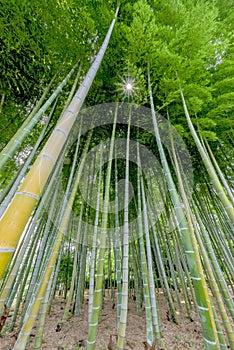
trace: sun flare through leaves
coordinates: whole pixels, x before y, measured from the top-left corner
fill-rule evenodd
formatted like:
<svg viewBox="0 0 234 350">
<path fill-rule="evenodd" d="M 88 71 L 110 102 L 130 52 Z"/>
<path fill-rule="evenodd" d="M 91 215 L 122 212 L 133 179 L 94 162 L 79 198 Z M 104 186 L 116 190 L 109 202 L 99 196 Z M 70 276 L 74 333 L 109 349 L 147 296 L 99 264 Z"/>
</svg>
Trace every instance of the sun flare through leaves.
<svg viewBox="0 0 234 350">
<path fill-rule="evenodd" d="M 116 85 L 118 85 L 117 91 L 121 92 L 125 100 L 126 98 L 129 102 L 129 100 L 133 100 L 134 98 L 137 94 L 138 87 L 137 86 L 136 80 L 135 78 L 131 76 L 126 76 L 128 77 L 121 77 L 121 82 L 120 82 Z"/>
</svg>

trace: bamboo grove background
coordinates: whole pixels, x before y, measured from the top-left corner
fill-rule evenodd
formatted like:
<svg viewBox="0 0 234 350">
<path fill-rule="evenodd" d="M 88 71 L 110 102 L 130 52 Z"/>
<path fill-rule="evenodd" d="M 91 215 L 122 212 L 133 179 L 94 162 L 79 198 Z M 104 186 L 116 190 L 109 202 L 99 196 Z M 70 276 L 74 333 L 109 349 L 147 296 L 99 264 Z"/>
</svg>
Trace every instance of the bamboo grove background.
<svg viewBox="0 0 234 350">
<path fill-rule="evenodd" d="M 61 322 L 66 323 L 71 313 L 78 316 L 83 306 L 84 293 L 89 293 L 87 350 L 94 349 L 104 294 L 108 288 L 116 308 L 116 321 L 118 333 L 116 349 L 124 349 L 128 312 L 128 300 L 133 296 L 136 301 L 136 314 L 142 315 L 142 304 L 145 304 L 146 338 L 149 347 L 161 349 L 163 332 L 158 308 L 157 293 L 162 290 L 166 299 L 169 318 L 172 322 L 179 323 L 174 301 L 180 305 L 183 297 L 188 318 L 192 321 L 192 309 L 199 313 L 205 349 L 234 349 L 233 316 L 233 265 L 234 202 L 233 187 L 233 70 L 233 11 L 226 15 L 232 4 L 187 1 L 164 3 L 151 1 L 95 2 L 84 1 L 78 10 L 73 2 L 58 1 L 54 7 L 48 2 L 35 2 L 30 11 L 26 0 L 21 8 L 10 1 L 1 8 L 1 26 L 5 30 L 1 39 L 3 43 L 3 78 L 1 88 L 1 127 L 0 180 L 1 184 L 0 233 L 0 331 L 14 330 L 16 325 L 19 333 L 13 349 L 20 350 L 26 349 L 32 327 L 37 326 L 33 349 L 41 349 L 46 315 L 50 312 L 54 298 L 59 294 L 65 298 L 66 304 Z M 18 34 L 24 48 L 29 41 L 34 53 L 21 56 L 16 44 Z M 13 310 L 10 324 L 4 322 L 9 310 Z M 56 29 L 52 17 L 60 19 L 60 26 Z M 17 19 L 17 31 L 12 27 L 11 18 Z M 4 21 L 8 15 L 10 31 Z M 37 67 L 37 78 L 33 73 Z"/>
</svg>

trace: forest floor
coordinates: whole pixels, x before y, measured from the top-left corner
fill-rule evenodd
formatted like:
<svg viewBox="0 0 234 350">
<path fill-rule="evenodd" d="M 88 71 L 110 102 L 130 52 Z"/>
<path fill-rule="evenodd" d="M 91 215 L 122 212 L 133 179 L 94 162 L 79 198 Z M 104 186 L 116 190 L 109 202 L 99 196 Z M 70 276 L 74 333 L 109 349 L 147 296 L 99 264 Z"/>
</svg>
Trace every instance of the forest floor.
<svg viewBox="0 0 234 350">
<path fill-rule="evenodd" d="M 65 306 L 65 302 L 61 297 L 57 297 L 54 301 L 50 315 L 47 316 L 45 326 L 44 339 L 40 349 L 55 350 L 76 350 L 85 348 L 85 339 L 87 339 L 87 318 L 88 296 L 85 296 L 85 301 L 79 317 L 71 316 L 66 323 L 61 323 Z M 193 322 L 187 317 L 184 303 L 182 299 L 182 308 L 177 307 L 178 325 L 168 319 L 166 301 L 162 293 L 158 293 L 157 297 L 162 327 L 163 336 L 161 349 L 176 350 L 186 349 L 199 350 L 203 349 L 202 342 L 201 328 L 197 314 L 192 311 Z M 128 320 L 127 325 L 125 350 L 142 350 L 147 349 L 143 343 L 146 341 L 145 320 L 145 316 L 137 316 L 135 311 L 136 307 L 134 300 L 129 300 Z M 100 324 L 98 329 L 97 340 L 95 349 L 100 350 L 107 350 L 111 334 L 115 345 L 116 323 L 116 310 L 113 306 L 108 292 L 107 291 L 104 300 L 104 307 L 101 314 Z M 5 331 L 0 339 L 0 350 L 10 350 L 14 348 L 15 338 L 14 333 L 9 333 Z M 35 333 L 35 329 L 33 329 L 29 342 L 25 350 L 32 350 Z M 7 323 L 10 322 L 11 317 L 9 317 Z M 142 315 L 145 315 L 143 310 Z"/>
</svg>

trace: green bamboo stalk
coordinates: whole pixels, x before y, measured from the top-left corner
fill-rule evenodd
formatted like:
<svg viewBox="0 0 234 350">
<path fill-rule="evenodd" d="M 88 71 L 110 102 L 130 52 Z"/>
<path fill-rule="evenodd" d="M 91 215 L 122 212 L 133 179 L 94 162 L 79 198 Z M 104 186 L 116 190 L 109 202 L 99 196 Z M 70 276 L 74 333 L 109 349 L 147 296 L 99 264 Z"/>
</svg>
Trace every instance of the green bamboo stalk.
<svg viewBox="0 0 234 350">
<path fill-rule="evenodd" d="M 197 227 L 196 223 L 192 215 L 190 206 L 186 195 L 181 174 L 174 147 L 173 140 L 172 140 L 172 148 L 173 158 L 176 170 L 177 177 L 179 181 L 179 186 L 183 202 L 186 209 L 186 215 L 188 220 L 192 223 L 196 236 L 203 258 L 203 263 L 207 272 L 208 278 L 208 282 L 211 288 L 211 290 L 215 297 L 222 319 L 224 323 L 225 329 L 227 333 L 230 344 L 233 346 L 234 336 L 230 325 L 228 319 L 226 312 L 219 289 L 214 276 L 211 265 L 209 261 L 207 253 L 205 249 L 199 233 Z M 218 319 L 215 314 L 217 313 L 213 307 L 213 312 L 214 314 L 218 337 L 219 337 L 220 349 L 227 349 L 227 347 L 223 333 Z"/>
<path fill-rule="evenodd" d="M 188 317 L 192 322 L 194 320 L 193 319 L 191 315 L 191 306 L 190 297 L 188 293 L 188 285 L 193 292 L 193 290 L 191 280 L 189 274 L 184 268 L 185 262 L 183 266 L 182 264 L 183 258 L 183 254 L 179 254 L 181 253 L 178 246 L 177 241 L 174 234 L 170 235 L 172 236 L 173 245 L 172 249 L 174 249 L 175 260 L 176 270 L 178 273 L 180 279 L 181 287 L 183 294 L 184 299 L 187 313 Z M 196 298 L 192 295 L 193 301 Z M 185 279 L 185 275 L 186 277 L 186 282 Z"/>
<path fill-rule="evenodd" d="M 151 303 L 149 288 L 148 273 L 147 261 L 146 256 L 144 240 L 143 227 L 142 208 L 140 176 L 139 167 L 138 169 L 137 179 L 138 197 L 138 225 L 139 239 L 140 253 L 141 269 L 142 279 L 144 294 L 144 298 L 146 318 L 146 334 L 147 342 L 151 347 L 152 345 L 154 340 L 154 336 L 152 320 Z M 139 148 L 138 150 L 138 158 L 139 156 Z"/>
<path fill-rule="evenodd" d="M 231 204 L 225 193 L 217 175 L 214 169 L 212 164 L 207 156 L 206 152 L 204 150 L 200 141 L 193 125 L 190 117 L 182 90 L 180 90 L 181 97 L 187 122 L 192 136 L 199 152 L 201 156 L 207 171 L 209 175 L 213 185 L 231 221 L 234 225 L 234 208 Z"/>
<path fill-rule="evenodd" d="M 217 162 L 211 149 L 207 140 L 205 140 L 205 145 L 208 150 L 209 154 L 217 172 L 226 190 L 233 205 L 234 207 L 234 196 L 228 183 L 224 176 L 224 175 L 221 170 Z"/>
<path fill-rule="evenodd" d="M 134 295 L 136 302 L 136 313 L 139 317 L 140 316 L 142 315 L 142 311 L 141 307 L 142 303 L 142 283 L 141 278 L 142 280 L 140 265 L 141 267 L 140 259 L 140 255 L 137 250 L 138 248 L 138 244 L 136 247 L 136 242 L 133 238 L 132 241 L 132 254 L 133 260 L 132 262 L 134 274 Z M 137 226 L 135 230 L 139 235 L 140 238 L 140 229 L 139 231 Z M 121 300 L 120 298 L 120 302 L 121 304 Z M 142 234 L 143 236 L 143 231 Z"/>
<path fill-rule="evenodd" d="M 7 301 L 7 305 L 11 306 L 16 296 L 16 301 L 14 307 L 14 312 L 11 319 L 10 330 L 11 331 L 13 331 L 18 315 L 20 307 L 22 306 L 26 307 L 26 300 L 24 303 L 23 300 L 26 299 L 22 296 L 25 294 L 26 286 L 31 267 L 33 267 L 33 258 L 35 257 L 35 253 L 38 246 L 38 242 L 40 238 L 39 234 L 38 237 L 34 242 L 32 240 L 32 247 L 27 247 L 28 251 L 28 253 L 24 258 L 23 264 L 21 268 L 17 273 L 17 277 L 10 293 Z M 42 225 L 44 227 L 44 223 L 42 219 L 41 222 L 38 228 L 40 230 Z M 22 313 L 21 311 L 21 320 L 22 318 Z"/>
<path fill-rule="evenodd" d="M 27 171 L 30 164 L 38 149 L 40 145 L 43 140 L 46 131 L 50 121 L 54 113 L 57 103 L 58 100 L 56 99 L 48 118 L 44 126 L 42 131 L 39 136 L 37 141 L 29 155 L 21 170 L 17 173 L 15 177 L 12 178 L 10 182 L 2 192 L 1 191 L 0 200 L 1 205 L 0 212 L 0 217 L 1 217 L 12 199 Z"/>
<path fill-rule="evenodd" d="M 121 250 L 120 248 L 121 244 L 120 233 L 119 212 L 119 207 L 118 186 L 118 181 L 117 183 L 118 178 L 117 159 L 115 155 L 115 238 L 115 269 L 116 279 L 117 289 L 116 293 L 117 307 L 117 331 L 119 331 L 120 318 L 121 308 L 121 255 L 120 257 Z"/>
<path fill-rule="evenodd" d="M 151 87 L 150 84 L 150 75 L 148 75 L 150 100 L 151 106 L 152 116 L 156 138 L 162 164 L 172 200 L 180 229 L 191 275 L 196 295 L 197 302 L 203 333 L 203 337 L 205 344 L 205 348 L 208 350 L 217 349 L 219 342 L 209 297 L 207 290 L 197 246 L 193 230 L 192 225 L 186 221 L 185 217 L 175 185 L 170 172 L 160 138 L 154 106 Z"/>
<path fill-rule="evenodd" d="M 26 313 L 23 326 L 22 327 L 13 350 L 19 350 L 24 349 L 26 345 L 40 307 L 43 298 L 46 292 L 47 286 L 52 274 L 63 240 L 63 238 L 67 230 L 70 218 L 73 203 L 75 198 L 81 175 L 85 162 L 86 156 L 91 138 L 92 132 L 90 132 L 85 148 L 83 152 L 83 156 L 80 162 L 80 165 L 78 169 L 68 203 L 66 203 L 66 197 L 63 204 L 61 216 L 61 223 L 57 232 L 57 236 L 51 249 L 51 252 L 48 263 L 45 270 L 43 272 L 41 281 L 38 285 L 37 289 L 29 306 Z"/>
<path fill-rule="evenodd" d="M 69 317 L 70 313 L 71 305 L 74 298 L 75 284 L 77 278 L 78 270 L 78 256 L 80 252 L 80 245 L 78 244 L 80 237 L 81 231 L 82 219 L 84 208 L 84 200 L 82 200 L 82 205 L 81 203 L 79 222 L 77 230 L 77 234 L 75 240 L 75 249 L 73 262 L 73 266 L 71 279 L 69 293 L 66 302 L 66 304 L 62 320 L 62 322 L 66 322 Z"/>
<path fill-rule="evenodd" d="M 81 207 L 80 212 L 80 217 L 78 226 L 77 230 L 76 241 L 74 257 L 73 262 L 73 266 L 69 294 L 67 299 L 62 322 L 66 322 L 69 316 L 69 312 L 73 298 L 75 289 L 75 280 L 76 282 L 78 267 L 77 269 L 79 250 L 79 244 L 78 244 L 81 233 L 82 227 L 82 219 L 84 207 L 84 200 L 82 199 Z M 69 193 L 72 181 L 74 176 L 76 164 L 77 162 L 78 153 L 80 142 L 80 130 L 79 132 L 78 141 L 76 147 L 75 153 L 74 155 L 72 167 L 69 178 L 68 185 L 65 197 L 67 197 Z M 84 166 L 85 159 L 87 154 L 91 138 L 91 133 L 85 145 L 85 147 L 83 153 L 83 157 L 80 164 L 79 168 L 78 179 L 80 178 L 82 170 Z"/>
<path fill-rule="evenodd" d="M 57 97 L 62 90 L 65 85 L 68 81 L 75 70 L 77 66 L 77 63 L 71 70 L 63 81 L 59 84 L 57 88 L 52 94 L 49 98 L 39 110 L 40 111 L 36 112 L 38 108 L 42 103 L 44 101 L 45 97 L 51 86 L 55 77 L 51 81 L 47 88 L 45 90 L 40 100 L 34 108 L 34 109 L 29 116 L 18 130 L 14 136 L 10 141 L 4 148 L 0 153 L 0 168 L 1 170 L 6 163 L 12 156 L 19 147 L 25 138 L 31 131 L 36 124 L 48 108 Z"/>
<path fill-rule="evenodd" d="M 180 290 L 181 286 L 179 283 L 176 273 L 178 273 L 180 281 L 181 282 L 183 282 L 184 278 L 183 277 L 183 272 L 181 272 L 181 270 L 180 258 L 174 253 L 179 251 L 178 250 L 176 251 L 174 246 L 172 246 L 172 243 L 170 239 L 166 239 L 165 236 L 165 232 L 162 232 L 161 236 L 160 234 L 160 238 L 161 244 L 160 242 L 161 247 L 164 247 L 165 253 L 164 252 L 166 260 L 167 259 L 169 267 L 169 272 L 172 279 L 172 283 L 175 290 L 176 296 L 177 301 L 180 308 L 181 308 L 181 295 L 179 295 Z M 185 292 L 184 298 L 186 299 L 186 294 Z M 175 265 L 176 267 L 173 266 Z"/>
<path fill-rule="evenodd" d="M 227 276 L 230 275 L 232 279 L 234 275 L 234 263 L 233 256 L 231 248 L 232 243 L 231 232 L 229 237 L 229 231 L 225 224 L 228 218 L 225 212 L 225 217 L 223 217 L 223 210 L 219 211 L 220 202 L 217 207 L 215 202 L 207 201 L 207 196 L 203 197 L 203 201 L 197 198 L 199 207 L 200 209 L 201 207 L 200 214 L 204 219 L 204 223 L 209 233 L 209 236 L 215 249 L 216 255 L 219 259 L 219 263 L 222 270 L 226 272 Z M 214 207 L 216 210 L 217 217 L 214 219 L 213 215 L 208 215 L 206 208 L 209 209 L 209 213 L 213 213 Z M 204 205 L 204 200 L 206 203 L 206 207 Z M 219 219 L 219 222 L 216 220 Z"/>
<path fill-rule="evenodd" d="M 50 314 L 52 306 L 56 292 L 57 283 L 59 275 L 61 263 L 62 258 L 64 249 L 65 241 L 65 237 L 64 237 L 58 257 L 56 265 L 56 268 L 53 274 L 53 279 L 50 292 L 48 303 L 48 314 Z M 72 226 L 73 220 L 71 220 L 71 221 L 68 228 L 69 233 L 71 231 L 70 228 Z M 64 293 L 64 297 L 66 300 L 67 294 L 67 289 L 65 289 Z M 70 276 L 66 277 L 69 278 L 69 277 Z"/>
<path fill-rule="evenodd" d="M 149 220 L 151 224 L 153 236 L 154 238 L 154 247 L 156 251 L 156 255 L 157 259 L 156 261 L 158 269 L 158 271 L 160 271 L 161 278 L 161 282 L 164 286 L 166 298 L 168 299 L 169 309 L 170 314 L 171 312 L 170 318 L 177 324 L 178 324 L 178 320 L 173 300 L 170 290 L 164 264 L 163 261 L 161 251 L 157 234 L 156 230 L 153 225 L 152 213 L 151 212 L 152 209 L 148 207 L 149 216 Z M 148 206 L 150 205 L 149 203 Z"/>
<path fill-rule="evenodd" d="M 85 272 L 85 268 L 87 255 L 87 251 L 88 233 L 87 235 L 88 229 L 88 225 L 87 222 L 83 231 L 83 236 L 81 248 L 79 272 L 77 281 L 76 296 L 74 314 L 75 316 L 79 316 L 82 302 L 82 293 L 84 289 Z"/>
<path fill-rule="evenodd" d="M 234 304 L 232 300 L 231 296 L 229 292 L 228 287 L 224 278 L 223 273 L 220 267 L 219 262 L 216 256 L 210 240 L 209 235 L 206 228 L 200 218 L 196 204 L 194 204 L 193 207 L 203 238 L 204 243 L 209 257 L 209 259 L 212 265 L 212 268 L 214 272 L 216 281 L 217 281 L 219 288 L 221 291 L 224 301 L 231 316 L 234 321 Z"/>
<path fill-rule="evenodd" d="M 103 205 L 101 233 L 99 249 L 97 265 L 96 278 L 92 311 L 89 324 L 88 333 L 88 337 L 86 345 L 86 350 L 93 350 L 95 345 L 99 316 L 100 311 L 102 304 L 103 286 L 104 262 L 105 256 L 106 240 L 108 221 L 108 216 L 109 196 L 111 175 L 113 154 L 114 154 L 114 142 L 115 138 L 116 124 L 118 110 L 118 106 L 117 104 L 114 117 L 112 133 L 110 145 L 109 155 L 105 181 L 105 188 Z"/>
<path fill-rule="evenodd" d="M 5 92 L 3 92 L 1 97 L 0 108 L 0 114 L 2 113 L 3 103 L 4 105 L 5 95 L 6 95 Z"/>
<path fill-rule="evenodd" d="M 41 304 L 39 313 L 38 318 L 36 334 L 34 341 L 33 350 L 41 349 L 41 347 L 43 340 L 43 335 L 45 322 L 49 304 L 49 299 L 52 283 L 52 279 L 50 279 L 46 290 L 44 298 Z"/>
<path fill-rule="evenodd" d="M 124 349 L 125 338 L 126 334 L 126 330 L 128 307 L 128 285 L 129 265 L 128 267 L 129 261 L 129 238 L 128 240 L 129 232 L 129 211 L 128 207 L 129 197 L 129 162 L 130 140 L 131 114 L 132 112 L 130 107 L 128 121 L 128 125 L 126 145 L 126 156 L 125 179 L 125 185 L 124 208 L 124 217 L 123 240 L 123 248 L 122 271 L 122 291 L 121 308 L 119 328 L 116 349 L 120 350 Z"/>
<path fill-rule="evenodd" d="M 80 218 L 77 230 L 76 239 L 77 245 L 76 243 L 73 263 L 73 267 L 70 285 L 70 288 L 68 297 L 66 301 L 66 304 L 63 316 L 62 322 L 66 322 L 69 316 L 69 310 L 70 310 L 74 292 L 75 286 L 75 281 L 77 273 L 77 269 L 78 255 L 79 251 L 78 248 L 79 236 L 80 236 L 83 211 L 84 207 L 84 201 L 82 200 L 80 212 Z M 74 180 L 75 169 L 76 167 L 78 157 L 78 153 L 80 146 L 81 127 L 80 127 L 75 151 L 73 159 L 72 167 L 70 173 L 66 191 L 65 198 L 68 197 L 72 183 Z M 86 143 L 84 151 L 84 158 L 87 153 L 88 147 L 89 147 L 90 137 Z"/>
<path fill-rule="evenodd" d="M 97 249 L 97 238 L 98 230 L 99 216 L 99 212 L 101 204 L 101 190 L 102 170 L 101 172 L 102 164 L 102 153 L 103 151 L 101 146 L 100 149 L 100 161 L 99 172 L 98 185 L 97 194 L 96 209 L 94 225 L 94 231 L 93 235 L 92 248 L 90 265 L 89 284 L 89 294 L 88 315 L 88 322 L 90 323 L 91 319 L 93 303 L 94 293 L 94 287 L 95 269 L 95 265 Z"/>
<path fill-rule="evenodd" d="M 70 91 L 69 95 L 66 101 L 63 109 L 61 113 L 62 116 L 64 112 L 65 112 L 69 105 L 72 99 L 74 94 L 77 87 L 78 81 L 80 77 L 82 65 L 82 63 L 80 63 L 78 71 L 72 87 Z"/>
<path fill-rule="evenodd" d="M 155 294 L 155 288 L 153 272 L 152 258 L 151 249 L 151 245 L 149 233 L 149 227 L 147 213 L 147 208 L 143 180 L 141 177 L 141 189 L 142 195 L 143 209 L 143 214 L 144 230 L 146 238 L 147 259 L 148 263 L 148 268 L 149 282 L 150 290 L 151 308 L 153 323 L 156 340 L 155 342 L 157 347 L 161 347 L 161 329 L 159 315 Z"/>
<path fill-rule="evenodd" d="M 198 241 L 198 243 L 202 253 L 205 267 L 206 269 L 211 290 L 214 296 L 223 322 L 224 328 L 226 332 L 229 343 L 231 348 L 234 348 L 234 334 L 227 314 L 226 311 L 218 285 L 209 260 L 208 255 L 204 247 L 204 245 L 195 224 L 194 224 L 196 236 Z M 220 348 L 223 349 L 227 349 L 227 347 L 224 336 L 217 317 L 215 317 L 216 325 L 220 343 Z"/>
</svg>

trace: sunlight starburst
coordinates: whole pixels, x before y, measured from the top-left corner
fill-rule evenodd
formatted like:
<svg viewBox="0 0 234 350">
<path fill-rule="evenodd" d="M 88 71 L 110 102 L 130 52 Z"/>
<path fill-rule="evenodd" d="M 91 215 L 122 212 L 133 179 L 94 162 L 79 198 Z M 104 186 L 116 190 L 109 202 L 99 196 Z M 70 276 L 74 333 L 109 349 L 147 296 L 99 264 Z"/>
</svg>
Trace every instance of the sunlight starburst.
<svg viewBox="0 0 234 350">
<path fill-rule="evenodd" d="M 118 91 L 122 92 L 122 96 L 123 94 L 125 99 L 126 98 L 129 100 L 134 99 L 132 98 L 136 95 L 137 87 L 136 82 L 134 78 L 130 76 L 126 76 L 128 77 L 121 77 L 121 82 L 118 83 Z"/>
</svg>

